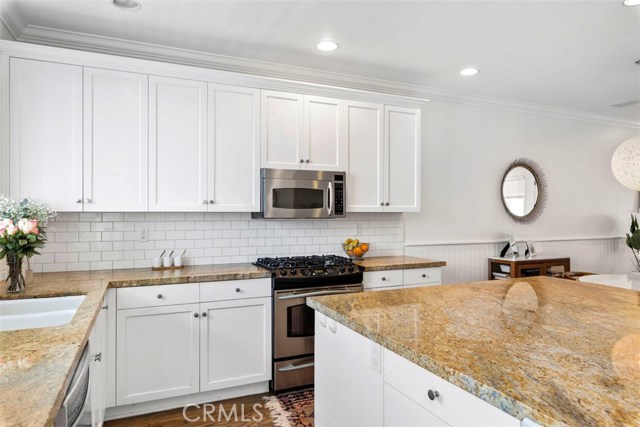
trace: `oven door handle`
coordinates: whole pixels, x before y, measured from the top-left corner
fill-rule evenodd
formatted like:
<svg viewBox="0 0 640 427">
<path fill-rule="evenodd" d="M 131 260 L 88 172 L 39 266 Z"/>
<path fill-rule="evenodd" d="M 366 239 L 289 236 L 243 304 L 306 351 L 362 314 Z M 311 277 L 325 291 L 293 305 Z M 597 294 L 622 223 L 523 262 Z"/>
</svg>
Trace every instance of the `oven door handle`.
<svg viewBox="0 0 640 427">
<path fill-rule="evenodd" d="M 314 362 L 309 362 L 311 363 L 307 363 L 299 365 L 295 365 L 291 364 L 278 369 L 279 372 L 286 372 L 299 370 L 309 368 L 314 366 Z"/>
<path fill-rule="evenodd" d="M 360 290 L 347 290 L 341 291 L 330 290 L 326 291 L 311 292 L 298 294 L 289 294 L 282 296 L 277 297 L 280 300 L 285 300 L 299 298 L 315 296 L 328 295 L 337 294 L 356 293 L 363 292 Z"/>
</svg>

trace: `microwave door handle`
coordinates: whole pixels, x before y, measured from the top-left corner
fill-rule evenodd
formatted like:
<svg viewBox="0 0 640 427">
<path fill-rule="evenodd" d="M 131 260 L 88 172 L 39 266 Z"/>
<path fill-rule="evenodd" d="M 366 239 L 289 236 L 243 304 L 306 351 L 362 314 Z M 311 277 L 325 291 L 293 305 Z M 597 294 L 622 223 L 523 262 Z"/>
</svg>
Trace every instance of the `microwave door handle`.
<svg viewBox="0 0 640 427">
<path fill-rule="evenodd" d="M 332 212 L 332 184 L 333 183 L 329 182 L 327 188 L 327 194 L 328 204 L 327 202 L 328 210 L 328 215 L 331 216 Z"/>
</svg>

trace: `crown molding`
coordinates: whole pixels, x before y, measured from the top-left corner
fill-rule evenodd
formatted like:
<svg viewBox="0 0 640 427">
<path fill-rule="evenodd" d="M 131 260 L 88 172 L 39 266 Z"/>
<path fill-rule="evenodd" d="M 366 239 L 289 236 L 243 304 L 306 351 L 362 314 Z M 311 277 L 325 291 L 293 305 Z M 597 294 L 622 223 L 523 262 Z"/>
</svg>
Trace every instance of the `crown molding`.
<svg viewBox="0 0 640 427">
<path fill-rule="evenodd" d="M 2 15 L 3 20 L 17 41 L 65 48 L 190 66 L 250 75 L 289 82 L 297 82 L 314 85 L 318 87 L 337 87 L 359 91 L 374 92 L 408 98 L 412 98 L 420 104 L 428 100 L 455 103 L 584 121 L 633 128 L 640 128 L 640 122 L 615 118 L 598 114 L 550 106 L 492 97 L 465 94 L 441 89 L 338 73 L 268 62 L 214 54 L 172 47 L 43 27 L 26 25 L 16 8 L 7 8 Z"/>
<path fill-rule="evenodd" d="M 2 0 L 2 4 L 0 6 L 0 20 L 7 30 L 16 41 L 24 31 L 27 26 L 26 22 L 24 18 L 13 0 Z"/>
</svg>

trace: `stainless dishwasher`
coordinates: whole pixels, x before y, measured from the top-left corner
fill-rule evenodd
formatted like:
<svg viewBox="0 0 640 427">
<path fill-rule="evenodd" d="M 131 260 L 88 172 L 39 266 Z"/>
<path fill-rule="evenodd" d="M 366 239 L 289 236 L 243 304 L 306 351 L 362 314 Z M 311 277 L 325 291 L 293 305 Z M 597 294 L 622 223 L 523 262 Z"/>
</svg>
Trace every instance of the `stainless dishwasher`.
<svg viewBox="0 0 640 427">
<path fill-rule="evenodd" d="M 66 392 L 62 405 L 56 417 L 54 427 L 83 427 L 92 425 L 90 390 L 90 367 L 89 350 L 87 345 L 84 350 L 76 368 Z"/>
</svg>

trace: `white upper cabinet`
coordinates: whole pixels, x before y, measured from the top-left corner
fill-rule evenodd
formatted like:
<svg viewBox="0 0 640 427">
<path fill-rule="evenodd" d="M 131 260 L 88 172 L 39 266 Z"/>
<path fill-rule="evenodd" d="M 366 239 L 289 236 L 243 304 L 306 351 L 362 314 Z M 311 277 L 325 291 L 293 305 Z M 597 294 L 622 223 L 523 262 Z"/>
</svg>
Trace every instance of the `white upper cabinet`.
<svg viewBox="0 0 640 427">
<path fill-rule="evenodd" d="M 213 84 L 209 84 L 208 89 L 209 110 L 208 115 L 209 142 L 208 149 L 208 191 L 209 211 L 245 211 L 250 212 L 259 210 L 260 191 L 259 186 L 260 152 L 260 91 L 255 89 Z"/>
<path fill-rule="evenodd" d="M 149 211 L 206 211 L 208 207 L 207 180 L 207 84 L 203 82 L 171 78 L 151 76 L 149 96 L 150 103 L 149 186 Z"/>
<path fill-rule="evenodd" d="M 387 184 L 384 191 L 385 205 L 385 212 L 420 212 L 421 147 L 421 113 L 420 109 L 385 106 L 385 155 L 386 161 L 385 180 Z"/>
<path fill-rule="evenodd" d="M 343 139 L 342 110 L 343 101 L 338 99 L 310 96 L 304 96 L 304 132 L 303 145 L 300 151 L 308 169 L 319 170 L 344 171 L 347 164 L 347 145 Z"/>
<path fill-rule="evenodd" d="M 58 211 L 82 211 L 82 150 L 83 72 L 82 67 L 62 64 L 11 58 L 10 63 L 9 105 L 10 149 L 10 192 L 12 196 L 19 198 L 27 197 L 46 202 Z"/>
<path fill-rule="evenodd" d="M 304 137 L 303 112 L 303 95 L 270 91 L 262 91 L 261 100 L 261 136 L 262 140 L 261 147 L 261 163 L 264 168 L 299 168 L 304 161 L 306 152 L 302 150 Z"/>
<path fill-rule="evenodd" d="M 101 212 L 108 211 L 146 211 L 148 207 L 148 79 L 147 75 L 100 69 L 84 68 L 84 210 Z"/>
<path fill-rule="evenodd" d="M 384 115 L 384 105 L 349 101 L 344 102 L 346 136 L 348 149 L 347 210 L 351 212 L 376 212 L 383 211 L 384 143 L 383 133 Z"/>
<path fill-rule="evenodd" d="M 346 169 L 348 151 L 344 136 L 343 122 L 342 100 L 337 99 L 269 91 L 262 91 L 262 167 L 271 168 L 324 170 L 341 171 Z"/>
</svg>

